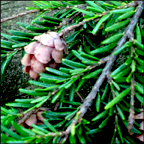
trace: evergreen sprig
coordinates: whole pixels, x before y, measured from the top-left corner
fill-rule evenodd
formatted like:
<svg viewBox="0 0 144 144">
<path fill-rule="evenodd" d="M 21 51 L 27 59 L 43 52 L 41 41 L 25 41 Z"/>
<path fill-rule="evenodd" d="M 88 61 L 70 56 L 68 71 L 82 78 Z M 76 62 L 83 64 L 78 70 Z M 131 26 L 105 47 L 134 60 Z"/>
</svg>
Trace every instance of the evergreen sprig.
<svg viewBox="0 0 144 144">
<path fill-rule="evenodd" d="M 121 2 L 113 1 L 108 2 L 100 1 L 64 1 L 60 2 L 56 1 L 32 1 L 36 4 L 38 11 L 46 10 L 46 11 L 58 9 L 59 11 L 51 17 L 47 16 L 42 13 L 29 24 L 17 22 L 17 24 L 31 32 L 25 32 L 12 30 L 8 31 L 13 35 L 7 35 L 2 33 L 2 36 L 9 40 L 1 40 L 1 56 L 2 60 L 1 71 L 3 77 L 6 67 L 12 58 L 19 50 L 23 50 L 24 46 L 33 41 L 33 37 L 48 31 L 52 31 L 57 30 L 61 36 L 63 36 L 68 46 L 69 54 L 62 59 L 62 63 L 59 69 L 55 69 L 46 67 L 46 73 L 40 73 L 40 77 L 39 81 L 29 80 L 29 83 L 38 87 L 33 90 L 29 90 L 21 88 L 19 91 L 31 97 L 24 99 L 15 99 L 15 102 L 5 104 L 11 108 L 1 107 L 1 130 L 2 128 L 1 139 L 2 143 L 62 143 L 68 142 L 71 143 L 92 143 L 96 136 L 101 142 L 118 143 L 136 143 L 125 130 L 138 135 L 143 134 L 138 128 L 138 124 L 134 119 L 134 112 L 140 112 L 139 108 L 143 107 L 143 76 L 144 70 L 142 57 L 144 48 L 142 23 L 140 17 L 144 8 L 144 2 L 140 1 L 139 2 L 125 1 Z M 22 125 L 32 114 L 37 113 L 40 109 L 44 111 L 42 115 L 44 117 L 43 124 L 40 125 L 32 124 L 30 130 Z M 114 63 L 118 59 L 120 54 L 127 58 L 119 65 Z M 105 142 L 104 135 L 109 131 L 110 135 Z M 16 109 L 17 107 L 23 109 L 23 113 L 19 113 Z M 44 20 L 37 20 L 41 17 Z M 74 31 L 67 36 L 73 29 Z M 17 117 L 20 121 L 16 122 Z M 31 24 L 37 24 L 37 27 Z M 95 85 L 90 89 L 93 83 Z M 29 9 L 36 9 L 34 8 L 26 8 Z M 9 51 L 12 51 L 9 55 Z"/>
</svg>

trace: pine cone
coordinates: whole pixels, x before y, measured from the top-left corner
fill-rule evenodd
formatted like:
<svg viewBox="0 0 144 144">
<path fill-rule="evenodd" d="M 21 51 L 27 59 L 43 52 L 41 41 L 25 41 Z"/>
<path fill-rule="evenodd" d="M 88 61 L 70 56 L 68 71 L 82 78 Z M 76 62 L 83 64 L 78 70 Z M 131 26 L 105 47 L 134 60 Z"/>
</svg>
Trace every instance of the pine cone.
<svg viewBox="0 0 144 144">
<path fill-rule="evenodd" d="M 33 37 L 35 38 L 33 39 L 38 41 L 33 42 L 28 45 L 24 47 L 24 49 L 27 54 L 22 58 L 21 63 L 24 65 L 23 72 L 30 75 L 31 78 L 35 80 L 39 78 L 39 73 L 41 73 L 45 72 L 45 67 L 48 66 L 52 68 L 56 68 L 59 63 L 61 63 L 61 60 L 63 57 L 64 52 L 67 53 L 66 49 L 66 45 L 65 41 L 61 38 L 60 37 L 58 33 L 54 32 L 49 32 L 38 36 Z"/>
</svg>

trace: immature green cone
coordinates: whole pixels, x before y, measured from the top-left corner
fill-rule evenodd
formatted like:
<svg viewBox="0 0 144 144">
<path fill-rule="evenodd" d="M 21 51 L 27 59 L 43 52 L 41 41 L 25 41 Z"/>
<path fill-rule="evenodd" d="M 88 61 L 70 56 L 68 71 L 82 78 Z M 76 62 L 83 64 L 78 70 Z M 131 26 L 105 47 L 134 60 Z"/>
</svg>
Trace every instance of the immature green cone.
<svg viewBox="0 0 144 144">
<path fill-rule="evenodd" d="M 61 38 L 57 32 L 48 32 L 38 36 L 33 37 L 35 38 L 33 39 L 38 41 L 33 42 L 28 45 L 24 47 L 24 49 L 27 54 L 22 58 L 21 62 L 24 66 L 23 71 L 25 72 L 23 73 L 29 74 L 32 79 L 38 79 L 39 75 L 39 73 L 41 73 L 45 72 L 45 67 L 47 66 L 52 68 L 56 68 L 59 63 L 61 63 L 61 61 L 63 57 L 64 52 L 66 52 L 66 45 L 65 41 Z"/>
</svg>

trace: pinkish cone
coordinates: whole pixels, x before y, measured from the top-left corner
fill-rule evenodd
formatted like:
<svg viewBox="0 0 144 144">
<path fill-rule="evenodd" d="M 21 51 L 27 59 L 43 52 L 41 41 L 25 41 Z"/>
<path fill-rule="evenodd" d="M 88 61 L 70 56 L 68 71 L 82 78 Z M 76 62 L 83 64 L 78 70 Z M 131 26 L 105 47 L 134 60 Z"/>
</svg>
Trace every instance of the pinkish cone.
<svg viewBox="0 0 144 144">
<path fill-rule="evenodd" d="M 32 79 L 37 80 L 39 78 L 39 74 L 35 72 L 31 69 L 30 68 L 29 74 Z"/>
<path fill-rule="evenodd" d="M 56 63 L 61 63 L 61 59 L 63 58 L 63 51 L 59 51 L 55 49 L 55 50 L 52 51 L 52 57 Z"/>
<path fill-rule="evenodd" d="M 62 51 L 65 47 L 65 43 L 64 45 L 63 41 L 59 38 L 54 40 L 55 48 L 56 49 L 60 51 Z"/>
<path fill-rule="evenodd" d="M 42 44 L 50 47 L 54 47 L 54 42 L 52 37 L 48 34 L 44 34 L 46 33 L 43 34 L 39 36 L 41 37 L 37 37 L 34 39 L 36 39 L 42 43 Z"/>
<path fill-rule="evenodd" d="M 34 54 L 34 52 L 36 48 L 40 43 L 38 42 L 33 42 L 28 45 L 24 47 L 25 52 L 29 54 Z"/>
<path fill-rule="evenodd" d="M 35 57 L 34 55 L 31 61 L 31 67 L 33 70 L 34 71 L 37 73 L 41 73 L 45 71 L 45 67 L 46 65 L 38 61 Z"/>
<path fill-rule="evenodd" d="M 31 60 L 33 55 L 31 54 L 25 54 L 21 61 L 21 63 L 25 66 L 30 66 L 31 64 Z"/>
<path fill-rule="evenodd" d="M 53 49 L 47 46 L 42 46 L 38 47 L 35 51 L 34 54 L 37 60 L 44 64 L 47 64 L 50 60 L 51 62 L 51 53 Z"/>
</svg>

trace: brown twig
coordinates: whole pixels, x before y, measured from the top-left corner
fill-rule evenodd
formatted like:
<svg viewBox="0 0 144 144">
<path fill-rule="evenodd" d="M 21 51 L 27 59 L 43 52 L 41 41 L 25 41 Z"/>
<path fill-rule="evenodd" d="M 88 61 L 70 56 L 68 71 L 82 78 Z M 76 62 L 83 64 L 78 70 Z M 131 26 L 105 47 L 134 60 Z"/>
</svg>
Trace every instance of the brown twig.
<svg viewBox="0 0 144 144">
<path fill-rule="evenodd" d="M 133 125 L 135 121 L 134 114 L 135 114 L 134 109 L 134 93 L 135 95 L 134 90 L 134 85 L 135 83 L 134 78 L 134 74 L 132 74 L 131 83 L 131 93 L 130 108 L 130 113 L 128 123 L 128 130 L 129 134 L 133 134 L 131 131 L 131 130 L 133 127 Z M 131 55 L 133 58 L 134 49 L 133 45 L 131 48 Z M 135 38 L 134 37 L 133 34 L 130 35 L 132 36 L 131 39 Z"/>
<path fill-rule="evenodd" d="M 59 35 L 61 37 L 69 32 L 74 29 L 86 23 L 88 21 L 82 21 L 84 22 L 80 22 L 77 24 L 72 26 L 66 27 L 68 28 L 63 29 Z"/>
<path fill-rule="evenodd" d="M 33 13 L 42 12 L 50 10 L 50 9 L 46 9 L 42 10 L 39 9 L 35 10 L 28 11 L 15 15 L 12 16 L 7 18 L 3 18 L 1 21 L 1 23 L 5 22 L 12 19 L 17 18 L 21 16 L 27 15 Z M 52 9 L 51 10 L 55 9 L 54 8 Z M 59 9 L 60 9 L 60 8 L 59 7 Z"/>
<path fill-rule="evenodd" d="M 115 9 L 120 9 L 124 8 L 133 7 L 137 5 L 137 2 L 131 2 L 131 3 L 121 6 L 120 6 Z M 100 13 L 98 14 L 100 17 L 107 14 L 111 12 L 111 10 L 107 10 L 109 11 L 105 11 L 104 13 Z M 116 8 L 112 9 L 113 10 Z"/>
<path fill-rule="evenodd" d="M 22 119 L 19 120 L 18 123 L 20 126 L 23 122 L 24 124 L 24 120 L 25 122 L 33 113 L 37 111 L 37 109 L 34 109 L 25 114 L 21 113 L 22 115 Z M 14 128 L 12 127 L 11 126 L 10 130 L 14 131 Z"/>
<path fill-rule="evenodd" d="M 97 64 L 88 66 L 87 68 L 90 69 L 92 69 L 105 63 L 110 60 L 110 56 L 110 55 L 103 58 L 100 59 Z"/>
<path fill-rule="evenodd" d="M 25 114 L 21 113 L 23 114 L 23 118 L 18 121 L 19 126 L 20 125 L 26 121 L 31 115 L 38 112 L 39 110 L 42 111 L 50 110 L 50 109 L 42 107 L 38 108 L 35 108 L 27 113 Z"/>
<path fill-rule="evenodd" d="M 131 135 L 132 134 L 131 131 L 131 130 L 133 127 L 133 125 L 135 121 L 134 114 L 135 114 L 134 109 L 134 82 L 135 84 L 134 79 L 134 75 L 131 80 L 131 95 L 130 108 L 130 113 L 128 123 L 128 131 Z"/>
<path fill-rule="evenodd" d="M 1 21 L 1 23 L 5 22 L 12 19 L 17 18 L 21 16 L 28 15 L 28 14 L 40 12 L 40 10 L 32 10 L 30 11 L 26 11 L 26 12 L 15 15 L 12 16 L 7 18 L 3 18 Z"/>
<path fill-rule="evenodd" d="M 81 95 L 80 95 L 78 91 L 75 90 L 76 94 L 79 96 L 82 101 L 84 100 Z"/>
<path fill-rule="evenodd" d="M 131 135 L 131 132 L 130 132 L 133 127 L 134 121 L 135 121 L 134 116 L 134 76 L 132 73 L 131 86 L 131 95 L 130 108 L 130 112 L 128 124 L 128 131 Z M 135 19 L 132 20 L 130 24 L 132 24 L 132 23 L 136 25 L 137 22 L 140 15 L 140 11 L 141 13 L 144 8 L 144 2 L 140 1 L 136 3 L 140 4 L 139 5 L 137 8 L 137 12 L 134 16 Z M 131 41 L 134 37 L 133 32 L 134 28 L 135 27 L 130 27 L 130 28 L 128 32 L 128 37 Z M 134 49 L 135 48 L 131 47 L 131 55 L 133 56 Z"/>
<path fill-rule="evenodd" d="M 78 23 L 78 24 L 72 26 L 66 27 L 68 28 L 63 29 L 59 35 L 61 37 L 66 34 L 70 31 L 80 26 L 86 24 L 84 23 L 88 22 L 92 20 L 95 20 L 96 23 L 100 18 L 94 18 L 96 17 L 92 18 L 91 18 L 84 21 Z M 118 7 L 118 9 L 125 8 L 133 6 L 136 6 L 137 2 L 132 2 L 123 6 Z M 107 14 L 112 10 L 109 10 L 103 13 L 98 13 L 96 14 L 100 16 L 98 17 L 102 17 L 102 16 Z"/>
<path fill-rule="evenodd" d="M 118 55 L 112 55 L 111 53 L 110 59 L 107 63 L 102 73 L 96 82 L 91 91 L 86 98 L 81 106 L 79 111 L 76 113 L 80 113 L 79 117 L 78 119 L 74 118 L 72 122 L 66 130 L 66 136 L 63 138 L 66 139 L 71 130 L 71 126 L 74 124 L 75 125 L 82 119 L 84 115 L 87 111 L 90 106 L 91 106 L 93 99 L 95 99 L 97 93 L 104 80 L 107 76 L 107 75 L 110 71 L 115 60 L 117 56 Z M 144 2 L 141 1 L 138 6 L 136 12 L 133 17 L 130 23 L 127 28 L 126 28 L 123 36 L 119 41 L 117 47 L 113 50 L 115 51 L 121 47 L 126 41 L 127 37 L 130 38 L 131 38 L 131 37 L 133 33 L 134 28 L 137 23 L 140 16 L 143 10 L 144 6 L 143 7 Z"/>
<path fill-rule="evenodd" d="M 12 19 L 17 18 L 21 16 L 33 13 L 40 12 L 44 12 L 45 11 L 57 9 L 57 8 L 51 8 L 49 9 L 48 7 L 47 9 L 39 10 L 41 9 L 36 10 L 26 11 L 26 12 L 15 15 L 12 16 L 7 18 L 3 18 L 1 21 L 1 23 L 5 22 Z M 79 8 L 82 8 L 87 5 L 85 4 L 81 4 L 76 6 Z M 69 6 L 67 7 L 65 8 L 68 9 L 72 8 L 73 7 Z M 58 9 L 61 10 L 59 9 L 63 9 L 66 7 L 60 7 Z"/>
<path fill-rule="evenodd" d="M 82 118 L 89 108 L 91 106 L 93 99 L 95 99 L 97 93 L 105 78 L 109 76 L 108 75 L 110 72 L 112 66 L 117 56 L 118 55 L 112 55 L 111 53 L 111 55 L 103 59 L 99 64 L 103 63 L 107 61 L 107 63 L 102 73 L 95 84 L 91 91 L 83 102 L 83 103 L 80 108 L 80 110 L 76 113 L 78 114 L 79 112 L 79 117 L 78 119 L 74 118 L 72 122 L 67 128 L 65 131 L 54 133 L 49 133 L 46 135 L 44 135 L 45 138 L 47 136 L 63 136 L 65 137 L 61 139 L 61 143 L 62 141 L 66 141 L 71 130 L 71 126 L 74 124 L 75 125 L 79 122 L 80 122 Z M 133 30 L 135 26 L 138 21 L 138 17 L 139 18 L 141 14 L 143 9 L 142 4 L 143 6 L 143 2 L 140 2 L 136 12 L 131 22 L 128 26 L 126 30 L 125 31 L 124 35 L 120 40 L 118 43 L 118 46 L 113 50 L 115 51 L 121 47 L 125 42 L 127 37 L 130 38 L 131 38 L 133 31 Z M 74 26 L 70 26 L 69 29 L 64 29 L 61 33 L 60 32 L 61 36 L 74 28 L 84 24 L 86 22 L 80 22 L 80 23 Z M 44 137 L 38 134 L 37 138 L 39 138 Z"/>
<path fill-rule="evenodd" d="M 49 136 L 66 136 L 60 141 L 66 141 L 67 137 L 68 139 L 68 134 L 70 133 L 71 127 L 74 123 L 75 126 L 78 122 L 80 122 L 82 118 L 89 108 L 91 105 L 94 98 L 95 100 L 96 95 L 99 90 L 99 89 L 103 82 L 106 77 L 108 78 L 108 73 L 109 75 L 112 66 L 117 56 L 118 55 L 112 55 L 111 53 L 111 55 L 105 58 L 98 63 L 101 64 L 107 61 L 107 63 L 102 73 L 93 87 L 91 91 L 86 98 L 87 99 L 84 99 L 83 103 L 80 108 L 80 110 L 76 113 L 78 114 L 79 112 L 79 117 L 78 119 L 74 118 L 72 122 L 67 128 L 65 131 L 54 133 L 49 133 L 45 135 L 41 136 L 43 135 L 38 136 L 40 135 L 35 136 L 38 138 Z M 133 36 L 133 31 L 136 24 L 137 23 L 140 16 L 142 12 L 144 6 L 143 5 L 144 2 L 140 2 L 136 12 L 131 22 L 128 26 L 123 36 L 118 43 L 118 46 L 113 50 L 115 51 L 121 47 L 125 42 L 127 37 L 130 38 Z M 81 22 L 75 26 L 76 27 L 77 27 L 85 23 L 86 22 Z M 27 119 L 28 116 L 25 116 L 22 121 L 22 122 Z M 69 31 L 72 27 L 74 28 L 74 26 L 71 26 L 69 29 Z M 64 30 L 61 34 L 65 32 Z M 19 123 L 21 123 L 20 121 Z"/>
<path fill-rule="evenodd" d="M 74 118 L 72 122 L 67 128 L 65 131 L 54 133 L 49 133 L 45 135 L 44 136 L 44 137 L 49 136 L 66 136 L 61 140 L 65 142 L 68 137 L 69 132 L 70 134 L 71 127 L 74 123 L 75 126 L 78 122 L 80 122 L 82 118 L 89 108 L 91 106 L 93 99 L 95 99 L 97 93 L 105 78 L 109 76 L 108 75 L 110 72 L 112 66 L 117 56 L 118 55 L 112 55 L 111 53 L 111 55 L 107 57 L 102 61 L 101 60 L 100 64 L 106 62 L 107 60 L 107 63 L 102 73 L 93 87 L 91 91 L 86 98 L 87 99 L 84 99 L 83 103 L 80 108 L 80 110 L 76 113 L 78 114 L 79 112 L 79 117 L 78 119 Z M 128 38 L 131 38 L 133 35 L 133 30 L 142 12 L 143 8 L 143 2 L 140 2 L 136 12 L 131 22 L 126 29 L 124 34 L 123 36 L 118 43 L 117 47 L 113 50 L 115 51 L 121 47 L 125 42 L 128 36 Z M 80 22 L 80 23 L 74 26 L 70 26 L 69 29 L 62 31 L 61 34 L 62 36 L 65 32 L 69 31 L 73 28 L 77 27 L 84 24 L 86 22 Z M 39 138 L 43 137 L 42 135 L 38 135 L 35 137 Z"/>
<path fill-rule="evenodd" d="M 106 56 L 106 57 L 99 59 L 101 60 L 97 63 L 100 65 L 110 60 L 110 56 Z"/>
<path fill-rule="evenodd" d="M 118 55 L 113 55 L 111 54 L 110 56 L 106 58 L 107 62 L 107 63 L 105 67 L 102 72 L 102 73 L 96 82 L 91 91 L 88 95 L 84 100 L 82 106 L 81 104 L 80 110 L 76 113 L 78 114 L 79 112 L 79 116 L 78 119 L 74 118 L 72 122 L 67 128 L 66 130 L 61 132 L 55 133 L 49 133 L 46 135 L 43 136 L 65 136 L 62 140 L 66 141 L 67 137 L 68 139 L 68 134 L 69 134 L 71 130 L 71 126 L 74 124 L 75 125 L 79 122 L 80 122 L 84 115 L 87 111 L 91 105 L 93 100 L 94 98 L 95 100 L 96 95 L 99 90 L 99 89 L 106 77 L 108 78 L 108 74 L 110 73 L 112 66 L 117 56 Z M 133 36 L 133 31 L 136 24 L 137 23 L 140 16 L 143 10 L 143 4 L 144 2 L 141 1 L 139 4 L 139 5 L 133 18 L 131 22 L 126 29 L 123 36 L 118 43 L 117 47 L 113 50 L 115 51 L 121 47 L 126 41 L 127 37 L 130 38 Z M 80 22 L 80 23 L 74 26 L 71 26 L 66 29 L 63 30 L 60 34 L 61 36 L 71 30 L 79 26 L 84 24 L 86 21 L 82 22 Z M 37 138 L 41 137 L 39 138 L 43 137 L 42 135 L 40 136 L 36 136 Z M 136 2 L 132 3 L 135 4 L 135 3 Z"/>
<path fill-rule="evenodd" d="M 84 100 L 78 91 L 75 90 L 76 94 L 79 96 L 83 103 Z M 91 111 L 92 111 L 90 108 L 88 109 Z"/>
<path fill-rule="evenodd" d="M 26 11 L 26 12 L 11 16 L 12 17 L 4 18 L 2 19 L 1 22 L 2 23 L 12 19 L 17 18 L 21 16 L 22 16 L 33 13 L 40 12 L 41 10 L 41 12 L 49 10 L 50 9 L 38 10 L 40 9 L 36 10 Z M 123 6 L 117 8 L 129 7 L 132 6 L 135 6 L 137 2 L 132 2 L 128 4 Z M 80 8 L 83 8 L 86 4 L 81 4 L 76 7 Z M 65 8 L 68 9 L 73 7 L 68 6 L 70 7 Z M 101 16 L 106 14 L 107 13 L 103 13 Z M 108 11 L 107 11 L 108 13 L 110 12 Z M 59 7 L 59 9 L 60 9 L 60 8 Z"/>
<path fill-rule="evenodd" d="M 23 114 L 23 118 L 18 121 L 18 123 L 20 126 L 23 122 L 24 124 L 24 120 L 25 121 L 34 113 L 38 111 L 38 109 L 34 109 L 30 111 L 24 115 Z"/>
<path fill-rule="evenodd" d="M 79 12 L 77 13 L 73 16 L 69 18 L 68 18 L 61 23 L 60 24 L 59 26 L 56 26 L 55 30 L 61 29 L 60 28 L 64 25 L 71 23 L 69 22 L 71 21 L 78 15 L 81 13 Z"/>
</svg>

